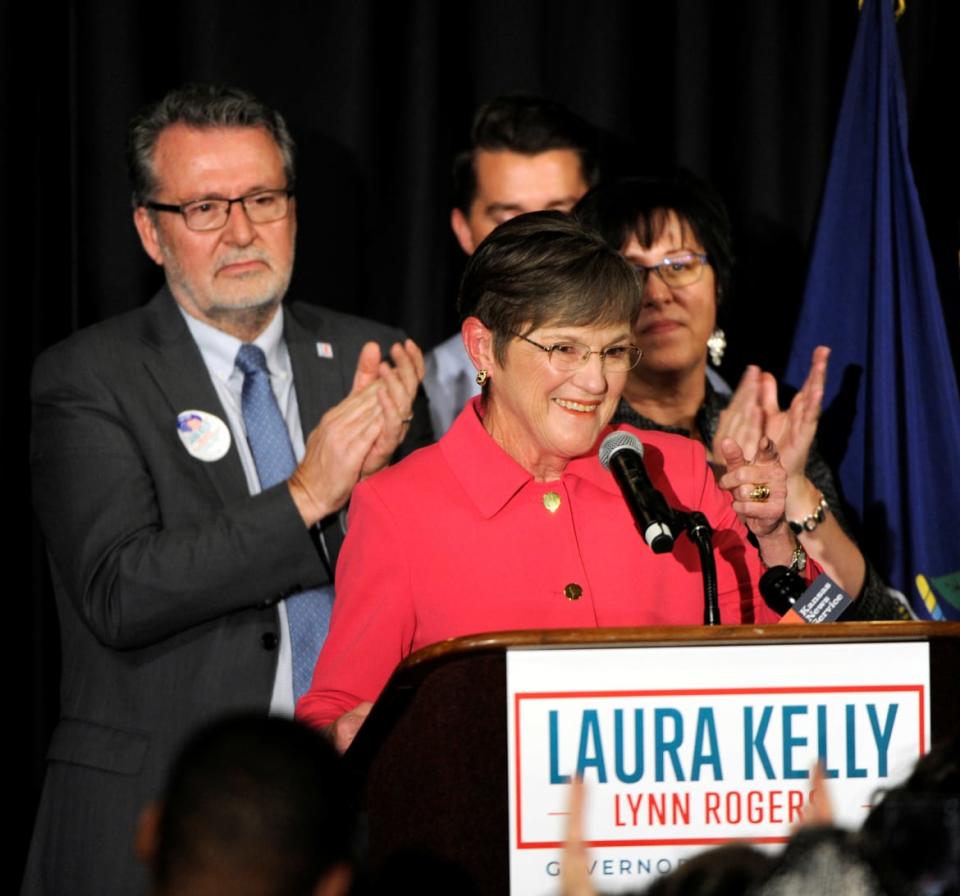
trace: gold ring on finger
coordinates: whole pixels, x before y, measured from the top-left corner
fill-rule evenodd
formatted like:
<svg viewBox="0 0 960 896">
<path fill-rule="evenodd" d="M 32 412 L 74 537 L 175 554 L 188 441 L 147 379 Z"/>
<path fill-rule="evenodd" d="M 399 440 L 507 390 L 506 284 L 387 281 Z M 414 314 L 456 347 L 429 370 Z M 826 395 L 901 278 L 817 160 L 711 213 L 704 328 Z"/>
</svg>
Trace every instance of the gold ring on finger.
<svg viewBox="0 0 960 896">
<path fill-rule="evenodd" d="M 769 486 L 765 483 L 756 483 L 749 493 L 749 500 L 764 504 L 769 498 L 771 493 Z"/>
</svg>

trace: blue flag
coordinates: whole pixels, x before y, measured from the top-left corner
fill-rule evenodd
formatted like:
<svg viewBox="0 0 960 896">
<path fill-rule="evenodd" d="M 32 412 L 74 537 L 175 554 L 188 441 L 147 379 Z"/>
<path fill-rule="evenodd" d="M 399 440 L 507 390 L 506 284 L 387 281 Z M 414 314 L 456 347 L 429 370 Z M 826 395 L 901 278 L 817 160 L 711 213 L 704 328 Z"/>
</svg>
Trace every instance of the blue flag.
<svg viewBox="0 0 960 896">
<path fill-rule="evenodd" d="M 891 1 L 866 0 L 861 15 L 844 93 L 800 316 L 785 381 L 799 386 L 806 376 L 814 346 L 827 343 L 832 349 L 820 439 L 827 448 L 840 446 L 839 476 L 844 497 L 862 521 L 862 546 L 887 583 L 907 596 L 920 618 L 960 618 L 960 403 L 927 236 L 907 152 L 906 104 Z"/>
</svg>

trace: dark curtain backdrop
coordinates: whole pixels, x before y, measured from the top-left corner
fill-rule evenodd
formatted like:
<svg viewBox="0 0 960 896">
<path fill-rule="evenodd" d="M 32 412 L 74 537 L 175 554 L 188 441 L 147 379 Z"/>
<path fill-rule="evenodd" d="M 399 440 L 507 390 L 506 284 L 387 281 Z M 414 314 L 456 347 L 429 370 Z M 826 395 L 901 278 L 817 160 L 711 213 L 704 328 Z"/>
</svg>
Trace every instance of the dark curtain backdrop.
<svg viewBox="0 0 960 896">
<path fill-rule="evenodd" d="M 131 222 L 123 153 L 125 125 L 138 106 L 186 80 L 219 80 L 248 87 L 285 112 L 299 144 L 299 251 L 293 288 L 299 297 L 402 325 L 426 348 L 453 332 L 455 288 L 463 262 L 448 227 L 450 158 L 464 140 L 474 106 L 497 93 L 520 90 L 556 97 L 602 127 L 609 170 L 638 174 L 678 163 L 715 182 L 734 213 L 739 260 L 738 287 L 724 314 L 731 351 L 723 372 L 734 380 L 748 360 L 780 372 L 786 358 L 857 17 L 857 0 L 674 0 L 463 0 L 459 2 L 346 0 L 307 3 L 270 0 L 173 0 L 159 5 L 123 0 L 71 0 L 59 6 L 5 4 L 0 15 L 0 62 L 2 66 L 3 298 L 4 445 L 13 486 L 5 538 L 8 600 L 14 605 L 12 701 L 6 733 L 19 786 L 14 807 L 25 846 L 42 772 L 42 757 L 57 713 L 58 633 L 41 542 L 30 509 L 27 477 L 28 371 L 35 353 L 78 328 L 139 305 L 160 285 L 160 275 L 141 252 Z M 957 333 L 957 5 L 954 0 L 909 0 L 898 28 L 911 113 L 911 152 L 952 335 Z"/>
</svg>

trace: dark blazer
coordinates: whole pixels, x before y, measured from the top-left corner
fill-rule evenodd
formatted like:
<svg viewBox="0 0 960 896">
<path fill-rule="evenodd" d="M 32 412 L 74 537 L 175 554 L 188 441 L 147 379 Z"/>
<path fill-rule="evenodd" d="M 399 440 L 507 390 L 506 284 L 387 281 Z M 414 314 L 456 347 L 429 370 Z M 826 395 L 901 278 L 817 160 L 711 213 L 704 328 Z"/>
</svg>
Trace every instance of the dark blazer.
<svg viewBox="0 0 960 896">
<path fill-rule="evenodd" d="M 46 778 L 24 882 L 24 893 L 133 893 L 145 889 L 146 878 L 133 857 L 132 840 L 137 812 L 159 792 L 168 764 L 184 738 L 200 724 L 231 710 L 267 711 L 274 681 L 279 628 L 276 600 L 296 591 L 329 582 L 331 576 L 283 483 L 251 498 L 235 445 L 216 463 L 190 456 L 177 436 L 176 414 L 189 409 L 207 410 L 227 420 L 200 354 L 171 295 L 164 288 L 146 307 L 83 330 L 41 355 L 34 368 L 31 460 L 35 508 L 48 546 L 62 639 L 61 719 L 51 740 Z M 285 332 L 305 439 L 325 411 L 349 393 L 360 347 L 372 338 L 386 348 L 402 334 L 381 325 L 313 306 L 291 305 L 285 308 Z M 428 413 L 421 397 L 406 449 L 430 441 Z M 335 516 L 323 522 L 328 546 L 335 556 L 341 537 Z M 332 346 L 333 358 L 319 357 L 318 340 Z"/>
</svg>

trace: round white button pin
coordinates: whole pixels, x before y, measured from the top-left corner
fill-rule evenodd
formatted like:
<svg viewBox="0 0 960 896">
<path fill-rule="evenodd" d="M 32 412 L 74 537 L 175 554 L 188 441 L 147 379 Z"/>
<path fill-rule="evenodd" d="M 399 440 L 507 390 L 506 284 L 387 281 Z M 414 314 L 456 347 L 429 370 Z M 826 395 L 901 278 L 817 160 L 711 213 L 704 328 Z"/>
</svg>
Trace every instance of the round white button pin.
<svg viewBox="0 0 960 896">
<path fill-rule="evenodd" d="M 229 428 L 224 421 L 212 413 L 200 410 L 191 409 L 179 413 L 177 417 L 177 430 L 179 438 L 191 456 L 206 462 L 212 462 L 221 459 L 229 450 L 231 443 L 231 436 Z"/>
</svg>

